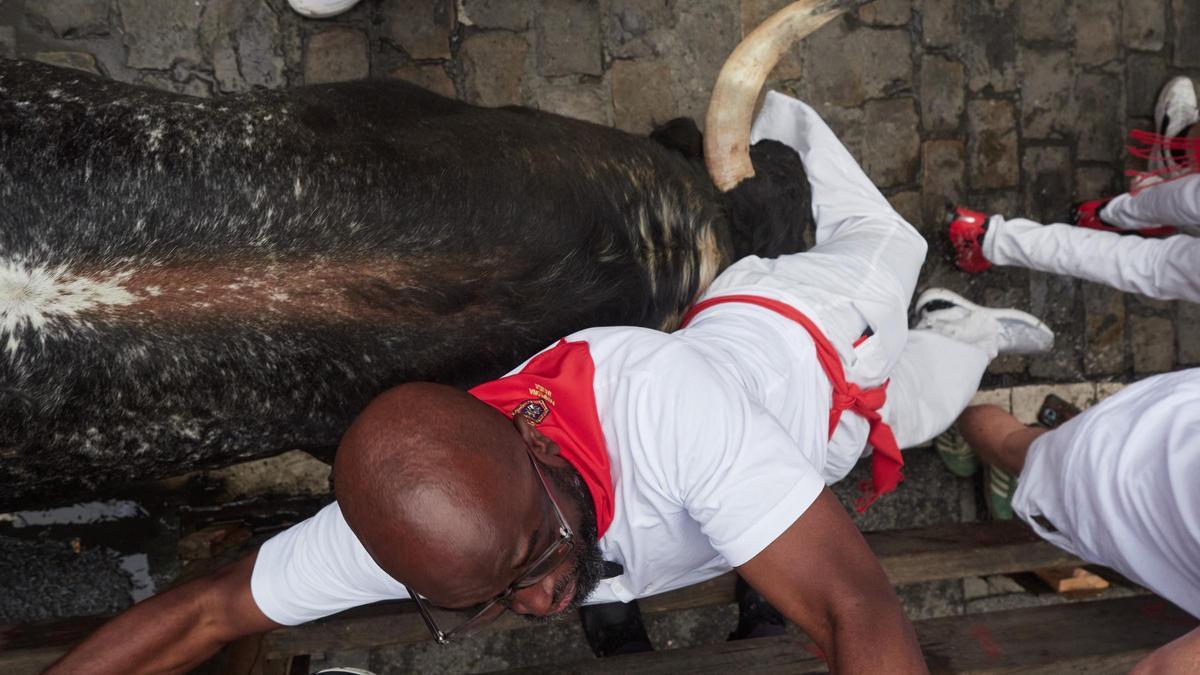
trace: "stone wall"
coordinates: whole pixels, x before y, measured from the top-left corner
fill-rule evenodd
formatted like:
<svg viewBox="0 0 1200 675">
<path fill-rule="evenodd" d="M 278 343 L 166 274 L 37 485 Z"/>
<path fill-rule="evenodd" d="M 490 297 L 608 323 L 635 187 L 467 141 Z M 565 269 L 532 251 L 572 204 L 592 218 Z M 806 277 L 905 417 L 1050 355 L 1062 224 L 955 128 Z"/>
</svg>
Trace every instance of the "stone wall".
<svg viewBox="0 0 1200 675">
<path fill-rule="evenodd" d="M 880 0 L 834 22 L 793 50 L 775 72 L 773 85 L 816 104 L 896 207 L 928 235 L 932 245 L 926 279 L 989 303 L 1016 304 L 1044 317 L 1060 335 L 1059 346 L 1050 356 L 1001 358 L 991 369 L 992 382 L 1133 377 L 1200 363 L 1200 308 L 1123 295 L 1102 287 L 1014 269 L 968 278 L 949 265 L 941 222 L 947 200 L 1039 219 L 1062 219 L 1074 201 L 1123 189 L 1123 140 L 1129 128 L 1146 128 L 1158 88 L 1172 74 L 1200 75 L 1200 30 L 1200 6 L 1193 0 Z M 218 96 L 250 89 L 376 77 L 399 77 L 475 103 L 528 105 L 641 133 L 677 115 L 702 119 L 714 74 L 740 37 L 787 0 L 365 0 L 351 12 L 329 20 L 306 20 L 288 10 L 283 0 L 0 0 L 0 55 L 38 59 L 123 80 L 201 96 Z"/>
</svg>

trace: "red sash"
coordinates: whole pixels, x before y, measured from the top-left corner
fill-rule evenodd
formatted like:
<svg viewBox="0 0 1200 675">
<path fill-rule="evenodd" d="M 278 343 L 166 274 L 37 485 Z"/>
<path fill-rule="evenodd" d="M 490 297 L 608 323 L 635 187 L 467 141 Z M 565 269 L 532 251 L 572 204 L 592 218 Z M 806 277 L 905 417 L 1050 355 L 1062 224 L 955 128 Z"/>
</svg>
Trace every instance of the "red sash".
<svg viewBox="0 0 1200 675">
<path fill-rule="evenodd" d="M 866 419 L 869 424 L 868 442 L 873 446 L 872 463 L 872 485 L 864 499 L 860 499 L 857 508 L 862 512 L 880 496 L 894 489 L 902 479 L 901 469 L 903 461 L 897 442 L 889 426 L 882 421 L 879 410 L 885 403 L 887 382 L 880 386 L 864 389 L 846 380 L 840 357 L 832 345 L 815 324 L 798 310 L 780 301 L 752 295 L 730 295 L 708 299 L 693 306 L 684 317 L 681 325 L 686 327 L 698 313 L 714 305 L 734 302 L 756 305 L 773 311 L 801 325 L 809 334 L 815 344 L 818 360 L 833 389 L 828 435 L 832 437 L 843 412 L 850 411 Z"/>
<path fill-rule="evenodd" d="M 526 417 L 542 433 L 559 446 L 561 456 L 577 470 L 588 488 L 594 503 L 598 538 L 603 537 L 613 518 L 614 510 L 613 484 L 609 456 L 597 413 L 593 385 L 595 367 L 586 342 L 569 342 L 563 338 L 558 344 L 534 357 L 518 372 L 473 388 L 468 392 L 510 418 L 519 413 Z"/>
</svg>

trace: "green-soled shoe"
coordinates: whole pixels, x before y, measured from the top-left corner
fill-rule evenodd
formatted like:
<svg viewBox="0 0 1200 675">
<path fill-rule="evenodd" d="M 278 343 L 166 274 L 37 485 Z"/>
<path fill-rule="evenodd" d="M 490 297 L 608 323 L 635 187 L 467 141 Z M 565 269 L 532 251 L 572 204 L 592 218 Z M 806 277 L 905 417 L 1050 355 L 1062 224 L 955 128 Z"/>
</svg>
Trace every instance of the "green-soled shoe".
<svg viewBox="0 0 1200 675">
<path fill-rule="evenodd" d="M 988 465 L 985 470 L 985 486 L 988 510 L 993 520 L 1012 520 L 1015 516 L 1012 505 L 1012 500 L 1017 488 L 1017 477 L 1007 471 Z"/>
<path fill-rule="evenodd" d="M 970 477 L 976 474 L 980 464 L 976 455 L 959 432 L 956 426 L 952 426 L 934 439 L 934 447 L 945 466 L 955 475 L 961 477 Z"/>
</svg>

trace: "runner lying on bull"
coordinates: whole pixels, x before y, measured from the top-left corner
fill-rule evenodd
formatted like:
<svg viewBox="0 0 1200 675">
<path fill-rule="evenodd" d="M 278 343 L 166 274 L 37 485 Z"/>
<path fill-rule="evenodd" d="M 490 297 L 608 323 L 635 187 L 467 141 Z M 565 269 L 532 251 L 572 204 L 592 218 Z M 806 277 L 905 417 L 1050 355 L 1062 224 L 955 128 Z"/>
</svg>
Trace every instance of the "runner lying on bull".
<svg viewBox="0 0 1200 675">
<path fill-rule="evenodd" d="M 390 389 L 366 408 L 343 437 L 334 468 L 337 502 L 267 542 L 257 553 L 220 572 L 142 603 L 104 626 L 51 672 L 182 670 L 238 636 L 315 619 L 355 606 L 386 599 L 415 598 L 436 640 L 457 640 L 507 610 L 537 618 L 557 616 L 584 603 L 627 601 L 700 582 L 734 569 L 812 637 L 838 672 L 920 672 L 924 667 L 915 635 L 882 569 L 827 485 L 845 476 L 862 455 L 872 451 L 873 487 L 865 502 L 892 489 L 901 480 L 901 449 L 924 442 L 949 426 L 973 395 L 987 363 L 1000 352 L 1045 351 L 1054 335 L 1027 313 L 978 308 L 943 290 L 918 303 L 919 326 L 909 331 L 906 313 L 927 248 L 923 237 L 893 210 L 815 111 L 799 101 L 771 93 L 750 136 L 781 140 L 801 154 L 812 187 L 817 245 L 808 252 L 773 259 L 745 258 L 720 275 L 675 334 L 627 327 L 584 329 L 548 347 L 505 377 L 466 391 L 421 382 Z M 749 127 L 750 110 L 726 131 Z"/>
</svg>

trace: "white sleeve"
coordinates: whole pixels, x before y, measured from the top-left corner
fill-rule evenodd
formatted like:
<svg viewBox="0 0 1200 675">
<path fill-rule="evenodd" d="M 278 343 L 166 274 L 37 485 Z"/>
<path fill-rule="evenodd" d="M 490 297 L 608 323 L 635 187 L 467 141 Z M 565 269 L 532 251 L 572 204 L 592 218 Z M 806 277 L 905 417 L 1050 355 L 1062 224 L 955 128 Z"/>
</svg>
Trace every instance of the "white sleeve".
<svg viewBox="0 0 1200 675">
<path fill-rule="evenodd" d="M 825 487 L 824 480 L 784 428 L 767 410 L 750 400 L 740 385 L 721 377 L 702 363 L 689 364 L 679 363 L 670 377 L 657 378 L 654 398 L 659 402 L 661 422 L 657 442 L 664 451 L 664 478 L 714 547 L 734 567 L 744 564 L 772 543 L 807 510 Z"/>
<path fill-rule="evenodd" d="M 269 619 L 283 625 L 297 625 L 354 607 L 384 600 L 409 598 L 405 587 L 382 570 L 370 556 L 349 527 L 336 502 L 325 507 L 314 516 L 274 536 L 260 548 L 251 577 L 251 593 L 258 607 Z"/>
</svg>

